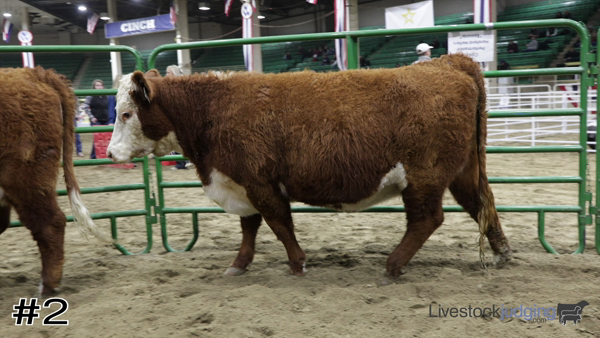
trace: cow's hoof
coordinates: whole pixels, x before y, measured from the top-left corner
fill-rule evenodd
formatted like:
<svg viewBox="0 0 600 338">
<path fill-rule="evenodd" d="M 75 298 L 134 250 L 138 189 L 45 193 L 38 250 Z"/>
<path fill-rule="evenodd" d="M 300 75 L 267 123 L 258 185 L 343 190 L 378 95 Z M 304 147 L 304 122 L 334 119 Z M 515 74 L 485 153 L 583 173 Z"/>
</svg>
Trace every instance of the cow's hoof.
<svg viewBox="0 0 600 338">
<path fill-rule="evenodd" d="M 390 276 L 385 276 L 376 284 L 381 287 L 399 283 L 399 278 L 395 278 Z"/>
<path fill-rule="evenodd" d="M 231 266 L 233 267 L 229 267 L 225 272 L 224 275 L 229 276 L 238 276 L 243 274 L 247 271 L 246 269 L 242 269 L 235 267 Z"/>
<path fill-rule="evenodd" d="M 494 265 L 497 267 L 501 267 L 506 264 L 506 263 L 512 259 L 512 252 L 508 246 L 507 246 L 503 248 L 503 249 L 500 253 L 496 254 L 494 254 Z"/>
<path fill-rule="evenodd" d="M 393 284 L 396 284 L 400 283 L 400 278 L 403 273 L 401 272 L 398 276 L 394 276 L 386 272 L 384 275 L 384 277 L 378 282 L 378 286 L 385 286 Z"/>
<path fill-rule="evenodd" d="M 294 271 L 294 269 L 291 270 L 291 273 L 296 276 L 302 277 L 303 276 L 307 273 L 307 269 L 306 268 L 305 263 L 303 263 L 301 269 Z"/>
<path fill-rule="evenodd" d="M 52 288 L 45 285 L 41 282 L 38 288 L 38 290 L 34 293 L 33 298 L 45 299 L 56 295 L 60 292 L 58 288 Z"/>
</svg>

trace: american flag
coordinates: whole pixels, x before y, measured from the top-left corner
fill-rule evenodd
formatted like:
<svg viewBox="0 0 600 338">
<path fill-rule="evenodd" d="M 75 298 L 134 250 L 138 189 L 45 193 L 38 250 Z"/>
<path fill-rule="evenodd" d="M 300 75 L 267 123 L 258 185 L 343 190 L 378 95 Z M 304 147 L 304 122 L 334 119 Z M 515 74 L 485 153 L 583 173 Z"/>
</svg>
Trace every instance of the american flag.
<svg viewBox="0 0 600 338">
<path fill-rule="evenodd" d="M 87 31 L 91 34 L 93 34 L 95 30 L 99 18 L 98 14 L 94 13 L 92 13 L 92 14 L 89 18 L 88 16 L 87 25 Z"/>
<path fill-rule="evenodd" d="M 171 0 L 170 9 L 170 22 L 174 27 L 177 21 L 177 15 L 176 11 L 175 4 L 174 0 Z"/>
<path fill-rule="evenodd" d="M 226 16 L 229 16 L 229 14 L 231 7 L 233 3 L 233 0 L 225 0 L 225 12 Z"/>
<path fill-rule="evenodd" d="M 318 0 L 307 0 L 307 2 L 311 4 L 316 5 Z"/>
<path fill-rule="evenodd" d="M 9 20 L 5 18 L 4 20 L 2 33 L 2 37 L 4 41 L 8 43 L 10 41 L 10 37 L 12 30 L 14 26 Z"/>
</svg>

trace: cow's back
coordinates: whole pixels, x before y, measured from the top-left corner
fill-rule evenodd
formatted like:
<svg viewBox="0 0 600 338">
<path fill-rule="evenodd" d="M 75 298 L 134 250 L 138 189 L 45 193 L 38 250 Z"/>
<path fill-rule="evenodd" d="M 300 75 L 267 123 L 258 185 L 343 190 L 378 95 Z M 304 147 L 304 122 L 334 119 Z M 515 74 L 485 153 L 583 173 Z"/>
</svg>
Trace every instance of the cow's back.
<svg viewBox="0 0 600 338">
<path fill-rule="evenodd" d="M 56 158 L 57 166 L 61 151 L 63 131 L 63 117 L 61 107 L 60 94 L 55 87 L 59 86 L 68 91 L 68 85 L 63 82 L 56 73 L 39 68 L 33 69 L 22 68 L 16 69 L 7 69 L 0 72 L 0 120 L 0 158 L 4 164 L 0 164 L 0 171 L 10 163 L 21 162 L 29 162 L 33 164 L 37 159 Z"/>
</svg>

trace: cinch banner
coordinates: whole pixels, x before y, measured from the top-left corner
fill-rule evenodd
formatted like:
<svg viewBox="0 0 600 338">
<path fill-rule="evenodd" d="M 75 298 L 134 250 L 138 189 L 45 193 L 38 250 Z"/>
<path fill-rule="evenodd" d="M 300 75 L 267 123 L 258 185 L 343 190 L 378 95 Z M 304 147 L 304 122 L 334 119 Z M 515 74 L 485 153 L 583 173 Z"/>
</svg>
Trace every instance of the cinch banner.
<svg viewBox="0 0 600 338">
<path fill-rule="evenodd" d="M 167 31 L 176 29 L 170 21 L 170 13 L 162 15 L 125 21 L 105 24 L 105 38 L 115 38 L 119 37 L 143 34 L 152 33 L 163 31 Z"/>
</svg>

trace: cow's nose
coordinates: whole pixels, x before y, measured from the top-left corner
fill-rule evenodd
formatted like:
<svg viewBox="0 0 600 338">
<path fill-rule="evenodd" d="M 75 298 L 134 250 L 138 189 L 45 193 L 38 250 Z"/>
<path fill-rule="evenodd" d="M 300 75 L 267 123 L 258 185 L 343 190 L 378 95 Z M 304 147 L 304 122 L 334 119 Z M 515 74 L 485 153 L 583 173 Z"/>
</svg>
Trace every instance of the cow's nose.
<svg viewBox="0 0 600 338">
<path fill-rule="evenodd" d="M 109 151 L 107 151 L 107 157 L 112 160 L 113 158 L 112 153 Z"/>
</svg>

